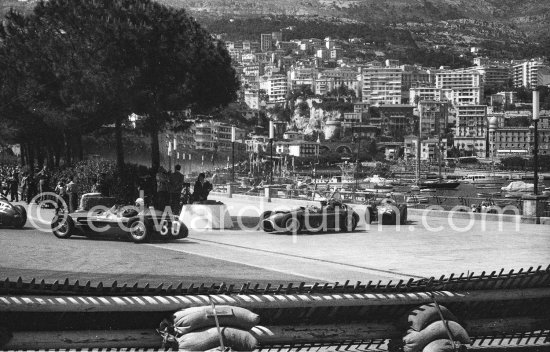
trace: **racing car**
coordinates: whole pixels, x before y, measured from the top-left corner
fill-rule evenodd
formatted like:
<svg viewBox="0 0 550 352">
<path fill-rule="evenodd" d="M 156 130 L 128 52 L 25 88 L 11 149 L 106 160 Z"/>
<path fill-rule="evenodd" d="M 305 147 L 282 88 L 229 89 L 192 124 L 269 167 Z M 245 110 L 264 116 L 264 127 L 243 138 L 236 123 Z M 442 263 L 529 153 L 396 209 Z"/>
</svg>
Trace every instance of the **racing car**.
<svg viewBox="0 0 550 352">
<path fill-rule="evenodd" d="M 394 200 L 390 198 L 385 198 L 380 200 L 372 200 L 368 201 L 367 206 L 368 222 L 371 223 L 377 221 L 383 225 L 395 225 L 398 223 L 401 225 L 405 225 L 407 222 L 407 204 L 399 204 Z"/>
<path fill-rule="evenodd" d="M 304 231 L 311 231 L 315 232 L 329 230 L 339 230 L 345 232 L 355 230 L 359 221 L 359 215 L 350 207 L 338 200 L 332 199 L 326 201 L 321 201 L 321 207 L 312 206 L 295 208 L 290 210 L 268 211 L 264 212 L 260 217 L 260 227 L 266 232 L 284 232 L 294 234 Z"/>
<path fill-rule="evenodd" d="M 27 219 L 27 213 L 25 208 L 21 205 L 12 205 L 4 195 L 0 194 L 0 227 L 13 227 L 18 229 L 23 228 L 26 223 Z"/>
<path fill-rule="evenodd" d="M 155 238 L 168 241 L 188 237 L 188 229 L 184 223 L 176 216 L 169 217 L 161 211 L 150 209 L 136 210 L 140 208 L 123 207 L 114 205 L 111 209 L 92 211 L 82 210 L 71 213 L 64 212 L 62 211 L 56 214 L 51 223 L 52 232 L 58 238 L 65 239 L 74 235 L 90 237 L 97 236 L 108 236 L 117 237 L 126 236 L 135 243 L 142 243 Z"/>
</svg>

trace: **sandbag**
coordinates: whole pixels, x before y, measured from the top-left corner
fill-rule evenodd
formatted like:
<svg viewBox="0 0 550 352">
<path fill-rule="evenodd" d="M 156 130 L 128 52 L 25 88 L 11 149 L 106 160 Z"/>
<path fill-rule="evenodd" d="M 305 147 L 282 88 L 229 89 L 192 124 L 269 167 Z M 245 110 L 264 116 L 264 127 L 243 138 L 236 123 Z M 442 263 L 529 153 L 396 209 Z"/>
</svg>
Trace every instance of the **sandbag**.
<svg viewBox="0 0 550 352">
<path fill-rule="evenodd" d="M 439 339 L 429 343 L 425 348 L 424 346 L 423 352 L 456 352 L 454 348 L 453 344 L 450 340 L 444 339 Z M 458 345 L 457 351 L 466 351 L 466 347 L 457 342 L 454 342 Z"/>
<path fill-rule="evenodd" d="M 447 339 L 448 335 L 447 331 L 442 321 L 438 321 L 429 325 L 420 332 L 410 329 L 407 335 L 403 338 L 404 346 L 404 352 L 418 352 L 423 350 L 423 348 L 433 341 L 440 339 Z M 462 326 L 453 321 L 447 321 L 448 325 L 454 340 L 466 344 L 470 344 L 471 342 L 468 334 Z"/>
<path fill-rule="evenodd" d="M 174 313 L 173 318 L 174 326 L 179 333 L 184 334 L 203 328 L 216 326 L 214 315 L 210 306 L 188 308 Z M 224 306 L 216 306 L 216 312 L 220 326 L 233 327 L 248 330 L 259 324 L 260 320 L 259 316 L 242 307 Z"/>
<path fill-rule="evenodd" d="M 409 313 L 408 318 L 408 327 L 416 331 L 420 331 L 432 323 L 441 319 L 440 315 L 434 303 L 430 303 L 416 308 Z M 441 312 L 443 316 L 446 320 L 451 321 L 458 322 L 458 320 L 446 307 L 439 305 Z"/>
<path fill-rule="evenodd" d="M 205 330 L 192 332 L 186 334 L 178 338 L 179 350 L 200 351 L 204 351 L 219 347 L 220 347 L 220 342 L 217 328 L 210 328 Z M 223 327 L 221 331 L 223 338 L 224 346 L 240 351 L 253 351 L 259 343 L 250 332 L 237 329 Z"/>
</svg>

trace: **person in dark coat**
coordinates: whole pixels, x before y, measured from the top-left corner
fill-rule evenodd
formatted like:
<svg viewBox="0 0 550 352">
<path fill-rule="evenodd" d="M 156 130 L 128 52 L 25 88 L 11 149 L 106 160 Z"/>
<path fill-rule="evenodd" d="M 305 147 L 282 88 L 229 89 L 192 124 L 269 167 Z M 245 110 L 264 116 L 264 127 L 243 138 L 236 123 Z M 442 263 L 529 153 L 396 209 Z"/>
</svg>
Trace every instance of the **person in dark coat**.
<svg viewBox="0 0 550 352">
<path fill-rule="evenodd" d="M 193 202 L 197 202 L 206 201 L 209 193 L 212 189 L 212 185 L 207 181 L 205 181 L 205 175 L 204 173 L 200 173 L 196 182 L 195 182 L 193 194 Z"/>
</svg>

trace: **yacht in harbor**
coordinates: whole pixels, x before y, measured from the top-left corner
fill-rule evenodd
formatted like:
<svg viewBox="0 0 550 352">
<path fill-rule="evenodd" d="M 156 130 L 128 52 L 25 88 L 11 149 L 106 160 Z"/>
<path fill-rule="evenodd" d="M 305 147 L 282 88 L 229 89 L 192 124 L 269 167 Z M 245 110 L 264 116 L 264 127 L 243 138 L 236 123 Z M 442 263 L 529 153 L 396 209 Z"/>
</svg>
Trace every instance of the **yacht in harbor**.
<svg viewBox="0 0 550 352">
<path fill-rule="evenodd" d="M 485 174 L 469 174 L 462 178 L 463 182 L 472 184 L 476 185 L 493 185 L 502 186 L 506 182 L 506 178 L 501 177 L 493 175 Z"/>
</svg>

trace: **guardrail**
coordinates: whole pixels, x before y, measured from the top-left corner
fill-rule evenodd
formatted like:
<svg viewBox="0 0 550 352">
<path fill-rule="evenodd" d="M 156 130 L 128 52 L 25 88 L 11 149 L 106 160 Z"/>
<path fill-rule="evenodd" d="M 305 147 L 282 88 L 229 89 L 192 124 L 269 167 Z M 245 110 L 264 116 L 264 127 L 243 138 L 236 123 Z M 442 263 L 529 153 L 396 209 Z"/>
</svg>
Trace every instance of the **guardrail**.
<svg viewBox="0 0 550 352">
<path fill-rule="evenodd" d="M 39 280 L 26 281 L 6 279 L 0 283 L 0 349 L 80 349 L 84 348 L 135 349 L 161 348 L 162 340 L 155 331 L 160 321 L 180 309 L 214 304 L 241 307 L 251 310 L 260 316 L 260 324 L 250 331 L 258 341 L 257 349 L 270 349 L 295 350 L 314 347 L 346 350 L 353 347 L 365 350 L 380 350 L 399 351 L 400 340 L 407 332 L 406 318 L 411 310 L 423 304 L 436 302 L 452 310 L 473 340 L 470 348 L 489 350 L 506 346 L 510 348 L 550 348 L 550 267 L 544 269 L 513 270 L 478 274 L 466 273 L 435 278 L 401 280 L 397 282 L 339 283 L 303 283 L 273 286 L 253 284 L 235 285 L 223 284 L 178 286 L 122 285 L 116 282 L 95 284 L 65 281 L 49 283 Z"/>
<path fill-rule="evenodd" d="M 515 215 L 523 215 L 523 199 L 520 197 L 505 197 L 501 195 L 490 196 L 492 195 L 474 197 L 468 196 L 451 196 L 433 195 L 429 193 L 405 193 L 393 192 L 382 189 L 378 189 L 377 193 L 351 190 L 349 191 L 342 190 L 338 192 L 341 196 L 344 202 L 351 204 L 365 204 L 373 200 L 381 198 L 390 197 L 398 202 L 407 204 L 409 208 L 421 209 L 425 209 L 434 205 L 443 210 L 447 211 L 459 209 L 461 211 L 491 212 L 491 207 L 495 208 L 495 213 L 504 208 L 504 214 Z M 223 194 L 276 198 L 306 200 L 317 200 L 321 197 L 328 197 L 332 191 L 327 191 L 323 185 L 317 188 L 311 186 L 298 189 L 289 189 L 279 186 L 264 186 L 251 189 L 238 188 L 234 187 L 230 190 L 230 185 L 217 185 L 216 192 Z M 544 203 L 543 217 L 550 217 L 550 201 Z"/>
</svg>

